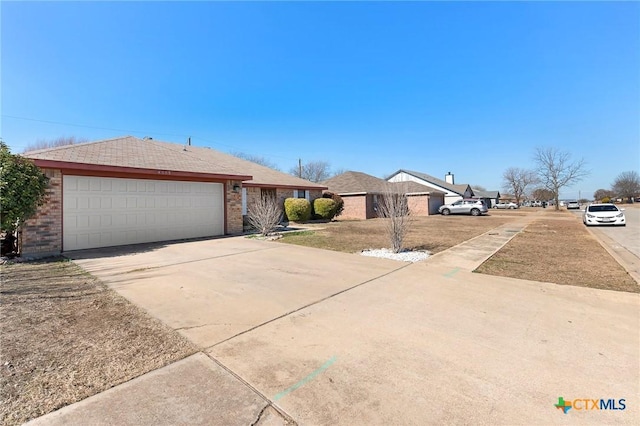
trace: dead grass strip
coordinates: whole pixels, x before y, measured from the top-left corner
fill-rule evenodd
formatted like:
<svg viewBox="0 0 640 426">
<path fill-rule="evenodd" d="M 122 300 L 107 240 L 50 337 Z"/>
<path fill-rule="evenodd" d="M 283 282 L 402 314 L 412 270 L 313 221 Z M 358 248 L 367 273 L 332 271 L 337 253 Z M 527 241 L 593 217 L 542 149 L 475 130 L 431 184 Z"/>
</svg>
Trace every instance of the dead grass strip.
<svg viewBox="0 0 640 426">
<path fill-rule="evenodd" d="M 532 223 L 475 271 L 485 274 L 561 284 L 619 291 L 640 292 L 640 288 L 630 275 L 609 254 L 578 220 L 559 220 L 545 217 Z"/>
<path fill-rule="evenodd" d="M 198 350 L 184 338 L 127 301 L 71 262 L 59 261 L 3 265 L 0 289 L 0 424 L 17 425 L 93 395 L 194 353 Z"/>
</svg>

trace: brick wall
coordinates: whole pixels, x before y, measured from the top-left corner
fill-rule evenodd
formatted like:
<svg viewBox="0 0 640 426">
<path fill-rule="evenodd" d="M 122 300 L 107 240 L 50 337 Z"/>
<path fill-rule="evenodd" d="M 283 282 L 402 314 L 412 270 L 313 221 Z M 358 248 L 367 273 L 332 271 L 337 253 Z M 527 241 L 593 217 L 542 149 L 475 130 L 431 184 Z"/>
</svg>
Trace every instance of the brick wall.
<svg viewBox="0 0 640 426">
<path fill-rule="evenodd" d="M 230 181 L 225 182 L 226 198 L 226 230 L 227 234 L 239 234 L 243 232 L 242 200 L 242 181 Z M 236 184 L 239 188 L 237 192 L 232 189 Z"/>
<path fill-rule="evenodd" d="M 344 203 L 342 214 L 337 219 L 367 219 L 367 196 L 363 195 L 356 195 L 352 196 L 341 196 Z"/>
<path fill-rule="evenodd" d="M 408 196 L 407 198 L 409 211 L 412 216 L 429 216 L 429 195 L 415 195 L 413 196 Z"/>
<path fill-rule="evenodd" d="M 44 202 L 39 208 L 35 216 L 24 223 L 21 230 L 21 248 L 23 256 L 32 257 L 43 257 L 60 254 L 62 249 L 62 174 L 60 170 L 54 169 L 44 169 L 43 171 L 49 179 L 49 183 L 46 192 Z"/>
</svg>

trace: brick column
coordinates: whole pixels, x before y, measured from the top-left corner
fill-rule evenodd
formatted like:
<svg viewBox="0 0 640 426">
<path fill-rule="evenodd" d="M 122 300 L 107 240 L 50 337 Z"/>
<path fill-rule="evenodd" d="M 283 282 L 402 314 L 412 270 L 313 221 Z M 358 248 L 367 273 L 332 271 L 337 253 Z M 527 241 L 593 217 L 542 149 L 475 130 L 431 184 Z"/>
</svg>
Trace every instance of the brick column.
<svg viewBox="0 0 640 426">
<path fill-rule="evenodd" d="M 43 171 L 49 179 L 48 187 L 46 190 L 43 204 L 39 207 L 35 216 L 25 222 L 21 228 L 21 246 L 22 256 L 31 257 L 46 257 L 60 254 L 62 250 L 62 174 L 60 170 L 54 169 L 44 169 Z"/>
</svg>

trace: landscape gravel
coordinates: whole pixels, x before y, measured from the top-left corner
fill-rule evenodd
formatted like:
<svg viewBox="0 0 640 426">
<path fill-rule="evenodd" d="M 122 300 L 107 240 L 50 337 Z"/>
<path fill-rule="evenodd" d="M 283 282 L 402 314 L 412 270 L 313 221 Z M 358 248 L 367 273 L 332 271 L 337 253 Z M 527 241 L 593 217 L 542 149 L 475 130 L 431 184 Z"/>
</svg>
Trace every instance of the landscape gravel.
<svg viewBox="0 0 640 426">
<path fill-rule="evenodd" d="M 426 259 L 430 256 L 430 253 L 425 251 L 414 251 L 406 250 L 398 253 L 394 253 L 391 249 L 373 249 L 363 250 L 360 254 L 364 256 L 383 258 L 407 262 L 417 262 L 422 261 Z"/>
</svg>

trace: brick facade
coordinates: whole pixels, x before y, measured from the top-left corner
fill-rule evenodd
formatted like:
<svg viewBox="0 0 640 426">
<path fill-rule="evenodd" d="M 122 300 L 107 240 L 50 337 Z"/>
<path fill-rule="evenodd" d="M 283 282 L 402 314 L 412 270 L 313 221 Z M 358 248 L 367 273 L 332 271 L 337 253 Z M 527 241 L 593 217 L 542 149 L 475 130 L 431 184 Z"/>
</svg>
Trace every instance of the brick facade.
<svg viewBox="0 0 640 426">
<path fill-rule="evenodd" d="M 23 224 L 20 235 L 21 247 L 23 256 L 36 257 L 43 257 L 57 255 L 62 252 L 63 231 L 62 226 L 63 220 L 63 189 L 62 185 L 63 177 L 62 171 L 57 169 L 43 169 L 49 180 L 44 202 L 38 209 L 36 216 Z M 225 205 L 226 234 L 233 235 L 241 234 L 243 230 L 242 199 L 242 182 L 238 180 L 229 180 L 224 182 L 226 206 Z M 276 195 L 280 204 L 284 206 L 284 200 L 293 196 L 293 189 L 276 188 Z M 252 200 L 261 195 L 261 187 L 247 187 L 247 205 L 249 206 Z M 322 190 L 313 190 L 309 192 L 312 200 L 322 195 Z"/>
<path fill-rule="evenodd" d="M 225 183 L 226 197 L 226 233 L 231 235 L 236 234 L 241 234 L 243 231 L 242 208 L 242 181 L 228 181 Z M 234 186 L 236 186 L 237 190 L 234 190 Z"/>
<path fill-rule="evenodd" d="M 21 243 L 20 245 L 23 256 L 38 257 L 43 257 L 60 254 L 62 247 L 62 174 L 60 170 L 52 169 L 42 170 L 49 179 L 48 187 L 45 194 L 44 203 L 39 207 L 35 216 L 25 222 L 21 228 L 20 239 Z"/>
<path fill-rule="evenodd" d="M 407 199 L 408 206 L 411 216 L 429 216 L 429 195 L 415 195 L 413 196 L 408 196 Z"/>
<path fill-rule="evenodd" d="M 373 194 L 361 195 L 341 196 L 344 203 L 343 211 L 339 217 L 339 219 L 368 219 L 377 217 L 377 213 L 374 208 Z"/>
</svg>

